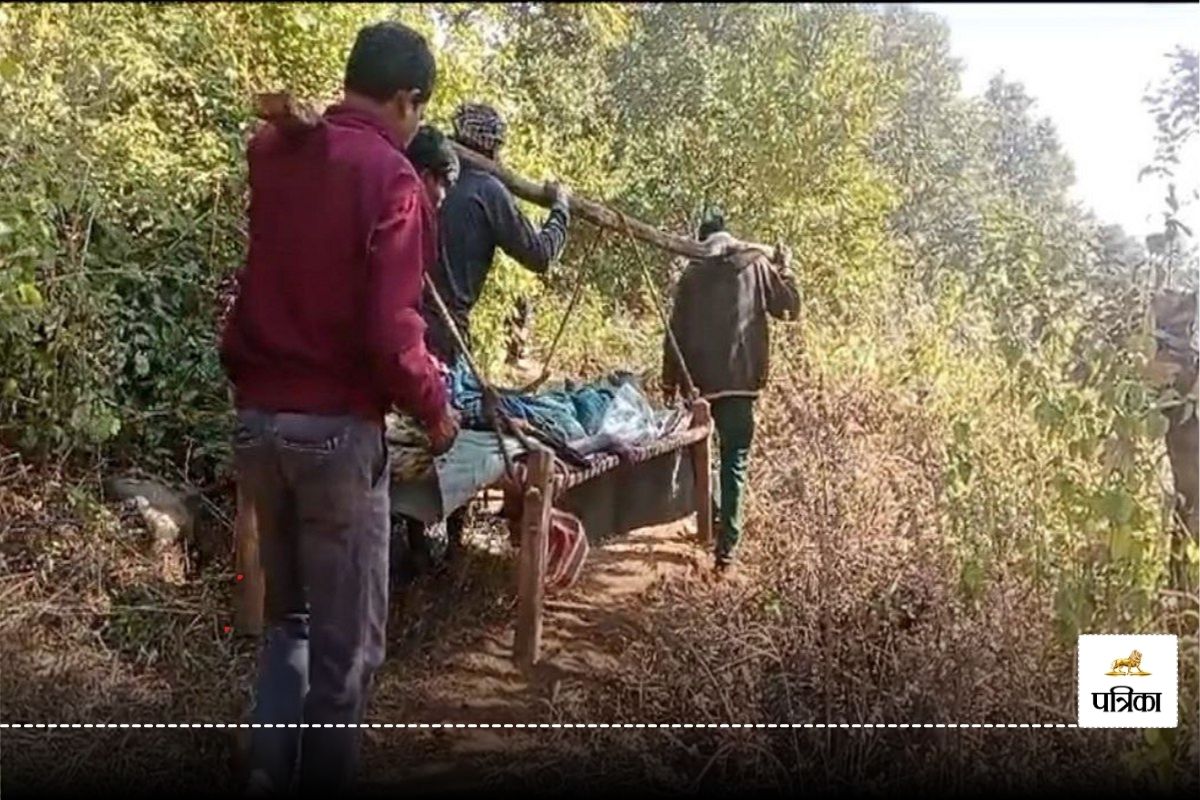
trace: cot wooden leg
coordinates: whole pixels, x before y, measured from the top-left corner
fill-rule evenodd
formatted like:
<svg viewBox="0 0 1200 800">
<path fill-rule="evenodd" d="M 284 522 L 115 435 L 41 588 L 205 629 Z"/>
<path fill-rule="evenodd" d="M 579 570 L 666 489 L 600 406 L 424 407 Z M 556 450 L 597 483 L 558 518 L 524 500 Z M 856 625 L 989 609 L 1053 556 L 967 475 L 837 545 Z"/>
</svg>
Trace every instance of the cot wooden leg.
<svg viewBox="0 0 1200 800">
<path fill-rule="evenodd" d="M 235 566 L 237 574 L 242 576 L 235 589 L 235 615 L 234 626 L 237 634 L 257 636 L 262 633 L 264 610 L 264 579 L 259 557 L 259 539 L 257 521 L 254 507 L 239 485 L 237 492 L 237 507 L 234 525 L 235 549 Z"/>
<path fill-rule="evenodd" d="M 514 644 L 514 658 L 519 667 L 527 670 L 537 662 L 540 651 L 542 628 L 544 579 L 546 567 L 548 532 L 553 496 L 553 455 L 549 450 L 537 449 L 528 456 L 521 525 L 521 538 L 518 568 L 518 613 Z"/>
<path fill-rule="evenodd" d="M 711 432 L 692 446 L 691 451 L 695 484 L 695 499 L 697 507 L 697 530 L 703 542 L 713 545 L 711 462 Z M 711 428 L 711 415 L 709 403 L 703 399 L 698 399 L 692 403 L 693 426 Z"/>
</svg>

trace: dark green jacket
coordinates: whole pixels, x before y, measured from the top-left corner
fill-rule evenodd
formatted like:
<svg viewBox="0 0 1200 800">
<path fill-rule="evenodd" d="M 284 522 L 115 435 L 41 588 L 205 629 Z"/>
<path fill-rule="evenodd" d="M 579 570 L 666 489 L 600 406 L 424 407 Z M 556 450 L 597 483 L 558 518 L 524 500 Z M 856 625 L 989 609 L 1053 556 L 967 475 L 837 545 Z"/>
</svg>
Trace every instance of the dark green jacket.
<svg viewBox="0 0 1200 800">
<path fill-rule="evenodd" d="M 671 328 L 677 340 L 690 376 L 702 395 L 709 398 L 732 395 L 755 396 L 765 386 L 769 372 L 769 347 L 768 316 L 790 320 L 799 316 L 799 297 L 794 277 L 788 272 L 780 272 L 760 251 L 747 251 L 731 255 L 692 261 L 679 280 L 671 315 Z M 668 338 L 664 336 L 663 379 L 664 389 L 685 388 L 685 381 Z"/>
</svg>

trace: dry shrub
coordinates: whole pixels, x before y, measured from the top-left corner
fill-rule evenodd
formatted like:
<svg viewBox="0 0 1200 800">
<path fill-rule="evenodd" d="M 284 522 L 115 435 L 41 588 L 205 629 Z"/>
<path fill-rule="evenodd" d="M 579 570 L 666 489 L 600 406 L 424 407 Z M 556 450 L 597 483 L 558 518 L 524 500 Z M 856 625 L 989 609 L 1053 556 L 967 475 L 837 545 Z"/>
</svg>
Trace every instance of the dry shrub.
<svg viewBox="0 0 1200 800">
<path fill-rule="evenodd" d="M 0 717 L 9 722 L 226 722 L 240 718 L 245 696 L 229 687 L 245 687 L 253 661 L 251 648 L 223 633 L 230 619 L 232 573 L 219 569 L 181 584 L 167 580 L 139 519 L 92 500 L 100 493 L 94 476 L 61 474 L 31 468 L 10 452 L 0 452 L 0 685 Z M 138 776 L 140 788 L 203 791 L 228 772 L 230 748 L 225 732 L 105 730 L 5 731 L 5 786 L 10 789 L 34 786 L 45 792 L 87 786 L 128 791 L 130 775 Z"/>
<path fill-rule="evenodd" d="M 978 601 L 959 589 L 960 566 L 942 534 L 939 503 L 942 469 L 937 422 L 911 403 L 870 385 L 843 384 L 827 388 L 818 380 L 787 375 L 761 401 L 741 579 L 711 587 L 697 582 L 660 585 L 642 610 L 645 632 L 626 650 L 620 670 L 561 692 L 553 718 L 569 721 L 664 723 L 1073 723 L 1076 716 L 1075 646 L 1056 640 L 1052 598 L 1036 592 L 1027 570 L 1015 562 L 994 565 Z M 1138 731 L 1061 729 L 1047 730 L 923 729 L 796 730 L 738 729 L 667 733 L 661 730 L 565 731 L 556 736 L 555 754 L 582 747 L 604 756 L 579 760 L 558 779 L 573 785 L 622 785 L 661 788 L 724 786 L 789 788 L 854 786 L 867 790 L 955 791 L 970 783 L 1014 792 L 1033 788 L 1149 789 L 1148 777 L 1123 768 Z M 1195 785 L 1195 756 L 1178 766 L 1176 788 Z M 499 774 L 528 771 L 508 764 Z M 547 754 L 547 768 L 562 761 Z"/>
<path fill-rule="evenodd" d="M 670 581 L 655 586 L 635 608 L 638 631 L 625 638 L 619 667 L 559 686 L 552 701 L 531 706 L 527 721 L 677 723 L 1071 723 L 1075 717 L 1074 648 L 1056 639 L 1052 598 L 1035 589 L 1025 564 L 995 562 L 977 599 L 959 589 L 961 568 L 944 535 L 940 425 L 925 410 L 874 386 L 784 374 L 761 401 L 741 579 L 720 583 Z M 0 575 L 3 717 L 8 720 L 227 721 L 241 717 L 252 664 L 249 649 L 224 637 L 231 575 L 216 570 L 180 586 L 167 583 L 120 516 L 89 500 L 88 481 L 54 483 L 8 454 L 0 456 Z M 849 786 L 880 792 L 906 788 L 947 792 L 983 781 L 998 791 L 1040 787 L 1147 790 L 1147 779 L 1122 768 L 1138 731 L 1054 729 L 555 730 L 539 732 L 529 750 L 475 756 L 482 777 L 516 788 L 619 787 L 660 790 L 725 786 L 804 789 Z M 222 733 L 147 734 L 134 732 L 23 732 L 6 738 L 23 756 L 5 761 L 11 787 L 31 778 L 65 788 L 85 774 L 100 785 L 137 773 L 150 787 L 225 781 L 232 736 Z M 406 661 L 465 614 L 492 618 L 502 581 L 490 573 L 474 575 L 480 591 L 456 593 L 455 609 L 431 610 L 422 594 L 404 608 L 411 632 L 392 630 Z M 391 737 L 374 747 L 398 768 L 419 758 L 419 746 L 400 758 Z M 1178 764 L 1176 789 L 1195 786 L 1195 749 Z M 395 697 L 378 699 L 376 712 L 417 717 L 421 713 Z M 1195 686 L 1194 666 L 1185 661 L 1180 687 Z"/>
</svg>

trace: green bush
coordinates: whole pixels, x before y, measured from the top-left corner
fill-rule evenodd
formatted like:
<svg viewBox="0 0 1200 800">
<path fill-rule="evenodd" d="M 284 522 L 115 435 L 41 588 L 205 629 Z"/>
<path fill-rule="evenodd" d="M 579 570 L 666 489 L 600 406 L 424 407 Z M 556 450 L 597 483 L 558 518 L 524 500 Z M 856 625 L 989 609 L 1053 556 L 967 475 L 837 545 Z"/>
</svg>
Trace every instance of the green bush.
<svg viewBox="0 0 1200 800">
<path fill-rule="evenodd" d="M 443 76 L 429 115 L 441 124 L 464 98 L 495 102 L 513 122 L 508 163 L 533 178 L 561 177 L 579 191 L 673 230 L 691 230 L 703 209 L 720 205 L 737 233 L 793 244 L 805 302 L 807 349 L 818 367 L 833 374 L 862 372 L 922 395 L 943 414 L 949 536 L 962 551 L 967 588 L 997 554 L 1026 547 L 1054 585 L 1082 585 L 1078 566 L 1109 577 L 1086 584 L 1102 594 L 1133 578 L 1146 597 L 1158 583 L 1165 528 L 1157 482 L 1162 422 L 1155 393 L 1141 387 L 1148 331 L 1148 274 L 1118 232 L 1101 227 L 1069 201 L 1072 170 L 1049 121 L 1032 117 L 1033 101 L 1021 87 L 996 78 L 982 97 L 963 97 L 942 22 L 910 8 L 523 4 L 501 5 L 214 5 L 198 13 L 184 6 L 10 6 L 0 10 L 0 263 L 0 439 L 33 454 L 136 461 L 204 481 L 223 460 L 229 403 L 215 351 L 215 286 L 241 263 L 244 243 L 244 149 L 253 91 L 284 88 L 320 104 L 337 96 L 345 55 L 360 25 L 387 15 L 404 19 L 431 36 Z M 549 343 L 580 269 L 588 287 L 561 344 L 561 364 L 586 373 L 619 365 L 654 370 L 662 331 L 634 249 L 616 234 L 597 235 L 575 225 L 562 268 L 542 282 L 502 257 L 473 322 L 482 364 L 498 372 L 504 347 L 504 318 L 521 293 L 535 298 L 535 350 Z M 668 258 L 642 249 L 655 281 L 665 285 Z M 779 359 L 799 360 L 799 344 L 783 339 Z M 1096 624 L 1071 605 L 1071 626 Z"/>
</svg>

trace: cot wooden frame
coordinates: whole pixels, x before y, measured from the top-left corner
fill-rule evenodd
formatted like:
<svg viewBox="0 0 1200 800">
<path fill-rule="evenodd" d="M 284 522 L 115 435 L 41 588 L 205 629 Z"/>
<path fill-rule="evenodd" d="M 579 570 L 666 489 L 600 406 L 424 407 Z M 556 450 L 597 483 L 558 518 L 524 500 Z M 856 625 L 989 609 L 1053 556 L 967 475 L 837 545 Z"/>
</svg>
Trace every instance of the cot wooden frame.
<svg viewBox="0 0 1200 800">
<path fill-rule="evenodd" d="M 543 624 L 544 590 L 550 512 L 557 494 L 606 473 L 621 463 L 616 456 L 606 456 L 586 470 L 556 469 L 554 453 L 547 449 L 538 449 L 526 454 L 518 469 L 518 479 L 523 493 L 517 575 L 518 604 L 514 642 L 514 661 L 526 670 L 537 664 L 540 654 Z M 234 525 L 236 567 L 238 578 L 235 594 L 235 630 L 240 634 L 256 636 L 262 633 L 264 614 L 264 578 L 259 559 L 259 539 L 254 510 L 239 488 L 237 512 Z M 691 403 L 692 420 L 689 428 L 655 443 L 641 452 L 635 463 L 642 463 L 677 450 L 688 449 L 692 459 L 698 532 L 705 543 L 712 543 L 711 414 L 708 402 L 698 398 Z"/>
</svg>

